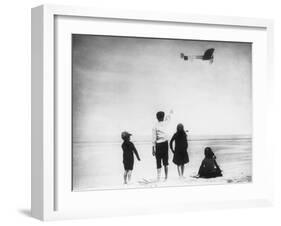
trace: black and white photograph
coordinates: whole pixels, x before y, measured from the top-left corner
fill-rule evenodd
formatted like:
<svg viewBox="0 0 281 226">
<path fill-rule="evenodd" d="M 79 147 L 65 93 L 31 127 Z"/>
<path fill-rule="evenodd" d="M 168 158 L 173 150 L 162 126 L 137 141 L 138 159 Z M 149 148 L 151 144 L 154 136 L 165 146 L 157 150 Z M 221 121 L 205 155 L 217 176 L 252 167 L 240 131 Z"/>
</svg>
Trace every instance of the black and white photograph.
<svg viewBox="0 0 281 226">
<path fill-rule="evenodd" d="M 252 43 L 238 42 L 137 37 L 72 34 L 72 190 L 77 192 L 104 189 L 152 188 L 176 186 L 197 186 L 219 184 L 252 183 L 252 114 Z"/>
</svg>

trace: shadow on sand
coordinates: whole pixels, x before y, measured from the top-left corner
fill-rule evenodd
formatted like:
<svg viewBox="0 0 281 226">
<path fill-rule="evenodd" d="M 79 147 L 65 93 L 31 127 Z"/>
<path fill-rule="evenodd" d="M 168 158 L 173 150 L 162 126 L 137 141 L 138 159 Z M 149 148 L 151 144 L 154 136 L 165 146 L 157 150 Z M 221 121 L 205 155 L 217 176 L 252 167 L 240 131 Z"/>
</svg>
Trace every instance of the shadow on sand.
<svg viewBox="0 0 281 226">
<path fill-rule="evenodd" d="M 23 215 L 28 216 L 26 217 L 31 217 L 31 210 L 29 209 L 20 209 L 17 211 Z"/>
</svg>

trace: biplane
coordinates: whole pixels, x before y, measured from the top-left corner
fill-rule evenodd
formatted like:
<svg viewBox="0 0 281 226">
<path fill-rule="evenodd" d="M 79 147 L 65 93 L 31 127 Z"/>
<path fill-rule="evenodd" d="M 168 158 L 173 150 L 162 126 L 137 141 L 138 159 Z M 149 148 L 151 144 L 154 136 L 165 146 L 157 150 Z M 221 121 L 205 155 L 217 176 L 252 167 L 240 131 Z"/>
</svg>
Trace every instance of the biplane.
<svg viewBox="0 0 281 226">
<path fill-rule="evenodd" d="M 214 53 L 215 49 L 214 48 L 210 48 L 205 51 L 203 55 L 186 55 L 183 53 L 180 54 L 180 56 L 183 60 L 187 61 L 188 60 L 198 59 L 206 61 L 209 61 L 211 65 L 212 62 L 213 64 L 214 57 Z"/>
</svg>

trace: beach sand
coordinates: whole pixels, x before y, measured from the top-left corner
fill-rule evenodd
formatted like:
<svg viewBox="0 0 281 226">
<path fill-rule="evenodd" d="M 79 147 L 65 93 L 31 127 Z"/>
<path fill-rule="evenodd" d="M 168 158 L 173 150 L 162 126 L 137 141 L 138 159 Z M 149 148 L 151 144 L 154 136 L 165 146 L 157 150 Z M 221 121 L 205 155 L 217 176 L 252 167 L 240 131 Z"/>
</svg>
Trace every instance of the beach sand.
<svg viewBox="0 0 281 226">
<path fill-rule="evenodd" d="M 250 138 L 237 138 L 218 139 L 205 139 L 190 140 L 188 151 L 190 161 L 185 168 L 185 179 L 179 179 L 176 166 L 172 161 L 173 154 L 169 151 L 169 178 L 165 183 L 162 177 L 159 183 L 156 180 L 156 161 L 152 154 L 152 146 L 150 142 L 134 142 L 141 159 L 140 163 L 135 157 L 134 171 L 133 169 L 131 184 L 127 185 L 123 185 L 123 175 L 124 171 L 122 161 L 122 155 L 121 142 L 111 143 L 93 143 L 87 142 L 73 143 L 73 191 L 82 191 L 106 189 L 141 188 L 173 186 L 208 185 L 215 184 L 242 183 L 252 182 L 252 143 Z M 220 167 L 223 171 L 223 177 L 208 179 L 201 179 L 193 178 L 197 173 L 204 156 L 204 148 L 207 146 L 211 147 L 217 157 L 217 161 Z M 164 177 L 164 171 L 161 176 Z"/>
</svg>

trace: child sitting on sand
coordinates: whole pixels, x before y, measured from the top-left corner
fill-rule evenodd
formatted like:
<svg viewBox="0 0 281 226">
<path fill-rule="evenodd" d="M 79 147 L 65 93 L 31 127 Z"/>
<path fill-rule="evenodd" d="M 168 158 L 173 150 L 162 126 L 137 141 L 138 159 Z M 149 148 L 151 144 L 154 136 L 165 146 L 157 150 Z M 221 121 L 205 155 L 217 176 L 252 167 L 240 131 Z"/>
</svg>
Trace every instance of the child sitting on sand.
<svg viewBox="0 0 281 226">
<path fill-rule="evenodd" d="M 187 151 L 188 146 L 187 135 L 184 129 L 184 128 L 183 124 L 178 124 L 177 127 L 177 132 L 175 133 L 170 141 L 170 148 L 173 153 L 174 153 L 173 160 L 173 161 L 177 166 L 178 173 L 180 178 L 183 178 L 184 172 L 184 164 L 188 163 L 189 161 L 189 157 Z M 175 149 L 173 149 L 173 143 L 175 140 Z"/>
<path fill-rule="evenodd" d="M 201 164 L 197 177 L 204 178 L 212 178 L 222 176 L 222 172 L 216 161 L 216 157 L 210 147 L 206 147 L 204 151 L 205 157 Z"/>
<path fill-rule="evenodd" d="M 134 164 L 134 153 L 139 161 L 140 161 L 140 158 L 138 153 L 134 145 L 130 140 L 130 136 L 133 135 L 125 131 L 121 133 L 121 138 L 122 138 L 124 142 L 122 144 L 123 153 L 123 157 L 124 173 L 124 184 L 126 184 L 131 181 L 131 176 Z"/>
</svg>

